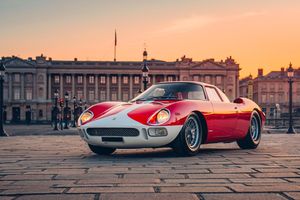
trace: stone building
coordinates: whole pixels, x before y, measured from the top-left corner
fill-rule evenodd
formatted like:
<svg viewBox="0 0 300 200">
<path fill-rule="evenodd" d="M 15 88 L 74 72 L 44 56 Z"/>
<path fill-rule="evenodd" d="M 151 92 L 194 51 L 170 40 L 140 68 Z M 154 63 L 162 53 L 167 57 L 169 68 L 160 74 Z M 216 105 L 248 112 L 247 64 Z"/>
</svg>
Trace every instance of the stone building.
<svg viewBox="0 0 300 200">
<path fill-rule="evenodd" d="M 7 70 L 4 86 L 4 99 L 6 114 L 6 118 L 8 122 L 21 122 L 25 120 L 25 113 L 29 108 L 32 112 L 32 122 L 48 122 L 51 118 L 51 110 L 53 105 L 54 91 L 58 90 L 61 98 L 67 91 L 71 99 L 74 95 L 78 99 L 86 101 L 88 105 L 103 101 L 127 101 L 134 97 L 142 87 L 141 72 L 142 62 L 134 61 L 81 61 L 77 59 L 67 61 L 65 60 L 55 60 L 42 55 L 35 58 L 23 59 L 15 56 L 2 58 Z M 201 81 L 217 85 L 220 88 L 232 99 L 238 96 L 239 82 L 239 65 L 230 56 L 224 61 L 216 61 L 213 59 L 209 59 L 201 61 L 194 61 L 190 58 L 183 57 L 173 62 L 168 62 L 152 59 L 147 61 L 150 70 L 149 75 L 150 85 L 162 81 L 171 81 L 188 80 Z M 72 109 L 72 103 L 70 102 L 70 106 Z"/>
<path fill-rule="evenodd" d="M 256 78 L 248 77 L 240 80 L 240 95 L 246 97 L 251 93 L 248 89 L 252 84 L 253 90 L 252 94 L 253 96 L 253 100 L 260 105 L 262 109 L 266 114 L 267 118 L 270 119 L 279 118 L 282 113 L 288 113 L 289 99 L 289 87 L 287 73 L 286 69 L 282 68 L 281 67 L 280 71 L 272 71 L 264 76 L 263 69 L 258 69 L 258 74 Z M 294 73 L 293 84 L 293 112 L 299 111 L 300 107 L 300 69 L 295 69 Z"/>
</svg>

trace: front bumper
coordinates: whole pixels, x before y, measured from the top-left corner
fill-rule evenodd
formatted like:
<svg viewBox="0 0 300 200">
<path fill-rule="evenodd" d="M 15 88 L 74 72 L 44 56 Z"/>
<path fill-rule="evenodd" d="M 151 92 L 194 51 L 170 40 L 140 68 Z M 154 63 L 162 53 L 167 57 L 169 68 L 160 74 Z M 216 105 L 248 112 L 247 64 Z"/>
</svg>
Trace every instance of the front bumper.
<svg viewBox="0 0 300 200">
<path fill-rule="evenodd" d="M 132 119 L 127 116 L 118 117 L 114 116 L 110 116 L 105 118 L 93 121 L 82 126 L 78 128 L 81 138 L 89 144 L 97 146 L 116 148 L 135 148 L 156 147 L 160 147 L 168 144 L 172 142 L 177 136 L 181 130 L 182 126 L 150 126 L 144 125 Z M 139 136 L 112 136 L 114 135 L 106 136 L 95 136 L 89 135 L 87 129 L 90 128 L 133 128 L 139 131 Z M 153 137 L 148 134 L 148 128 L 165 128 L 167 131 L 167 135 L 158 137 Z M 111 138 L 116 138 L 123 139 L 120 141 L 104 141 L 102 140 L 108 137 Z"/>
</svg>

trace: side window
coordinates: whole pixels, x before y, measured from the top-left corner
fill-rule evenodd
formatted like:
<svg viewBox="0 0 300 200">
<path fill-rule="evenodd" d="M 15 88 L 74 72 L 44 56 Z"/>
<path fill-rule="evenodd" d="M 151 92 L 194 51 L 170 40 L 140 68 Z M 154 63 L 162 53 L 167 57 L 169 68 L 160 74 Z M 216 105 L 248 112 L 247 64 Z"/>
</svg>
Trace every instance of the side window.
<svg viewBox="0 0 300 200">
<path fill-rule="evenodd" d="M 209 100 L 215 102 L 223 102 L 221 98 L 217 92 L 215 88 L 211 87 L 206 87 L 206 90 Z"/>
</svg>

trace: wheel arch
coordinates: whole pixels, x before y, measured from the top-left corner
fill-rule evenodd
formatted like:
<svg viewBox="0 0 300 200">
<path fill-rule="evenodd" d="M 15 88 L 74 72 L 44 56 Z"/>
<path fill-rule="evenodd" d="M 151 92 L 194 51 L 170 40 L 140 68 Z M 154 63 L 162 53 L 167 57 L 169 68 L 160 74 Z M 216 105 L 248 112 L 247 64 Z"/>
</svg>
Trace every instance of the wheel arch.
<svg viewBox="0 0 300 200">
<path fill-rule="evenodd" d="M 193 111 L 199 118 L 201 120 L 203 127 L 202 125 L 203 129 L 203 133 L 204 133 L 202 136 L 202 144 L 206 142 L 208 134 L 208 130 L 207 123 L 203 114 L 199 111 Z"/>
</svg>

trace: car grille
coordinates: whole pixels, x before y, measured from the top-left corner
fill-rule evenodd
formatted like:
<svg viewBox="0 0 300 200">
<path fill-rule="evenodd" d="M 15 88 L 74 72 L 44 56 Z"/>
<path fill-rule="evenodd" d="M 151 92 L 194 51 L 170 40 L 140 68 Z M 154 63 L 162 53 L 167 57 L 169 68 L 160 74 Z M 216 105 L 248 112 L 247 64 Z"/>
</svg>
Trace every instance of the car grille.
<svg viewBox="0 0 300 200">
<path fill-rule="evenodd" d="M 90 136 L 120 136 L 131 137 L 135 137 L 139 135 L 139 131 L 137 129 L 133 128 L 89 128 L 88 127 L 87 132 Z"/>
</svg>

